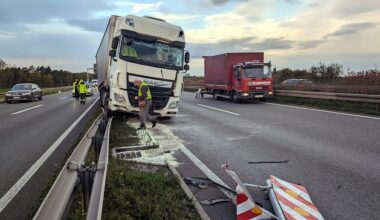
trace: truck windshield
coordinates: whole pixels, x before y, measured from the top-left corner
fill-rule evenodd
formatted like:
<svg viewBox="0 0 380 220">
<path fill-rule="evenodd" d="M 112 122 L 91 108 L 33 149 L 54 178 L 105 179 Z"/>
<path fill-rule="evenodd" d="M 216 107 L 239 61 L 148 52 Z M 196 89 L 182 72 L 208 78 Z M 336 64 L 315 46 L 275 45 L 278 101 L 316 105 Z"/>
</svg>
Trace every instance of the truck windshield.
<svg viewBox="0 0 380 220">
<path fill-rule="evenodd" d="M 254 66 L 246 68 L 243 69 L 243 77 L 246 78 L 256 78 L 265 77 L 269 77 L 271 76 L 271 72 L 269 67 L 268 66 L 264 66 L 260 65 L 262 66 Z"/>
<path fill-rule="evenodd" d="M 128 59 L 132 62 L 141 62 L 148 65 L 156 66 L 165 68 L 176 69 L 182 69 L 183 63 L 183 49 L 181 48 L 159 42 L 151 42 L 135 39 L 128 38 L 124 37 L 123 40 L 120 52 L 121 57 L 124 57 Z"/>
</svg>

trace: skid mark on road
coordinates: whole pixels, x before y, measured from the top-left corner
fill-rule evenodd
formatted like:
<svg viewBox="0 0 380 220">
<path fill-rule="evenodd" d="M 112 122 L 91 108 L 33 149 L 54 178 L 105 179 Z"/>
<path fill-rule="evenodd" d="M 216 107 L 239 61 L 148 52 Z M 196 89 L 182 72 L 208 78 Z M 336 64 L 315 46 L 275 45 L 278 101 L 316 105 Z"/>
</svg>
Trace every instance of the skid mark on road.
<svg viewBox="0 0 380 220">
<path fill-rule="evenodd" d="M 30 110 L 40 107 L 44 106 L 42 105 L 43 104 L 39 105 L 25 109 L 17 112 L 12 113 L 12 115 L 16 115 Z"/>
<path fill-rule="evenodd" d="M 199 106 L 200 106 L 211 109 L 227 113 L 239 116 L 240 114 L 232 112 L 217 108 L 201 104 L 196 104 Z"/>
</svg>

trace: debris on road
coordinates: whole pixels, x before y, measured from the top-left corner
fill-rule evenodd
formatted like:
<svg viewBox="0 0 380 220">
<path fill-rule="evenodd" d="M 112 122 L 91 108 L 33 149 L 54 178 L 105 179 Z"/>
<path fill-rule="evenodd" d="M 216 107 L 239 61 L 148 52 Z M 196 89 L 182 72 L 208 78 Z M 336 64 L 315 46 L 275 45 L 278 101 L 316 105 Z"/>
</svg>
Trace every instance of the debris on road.
<svg viewBox="0 0 380 220">
<path fill-rule="evenodd" d="M 208 188 L 206 187 L 209 186 L 213 186 L 221 188 L 230 192 L 231 193 L 236 194 L 236 192 L 234 190 L 224 186 L 211 180 L 207 178 L 193 177 L 186 177 L 182 179 L 186 182 L 185 183 L 194 185 L 202 189 Z"/>
<path fill-rule="evenodd" d="M 217 198 L 219 199 L 205 200 L 200 201 L 201 204 L 206 205 L 213 205 L 226 202 L 231 202 L 231 199 L 229 198 Z"/>
<path fill-rule="evenodd" d="M 324 219 L 317 207 L 312 202 L 306 190 L 306 188 L 300 185 L 288 182 L 271 175 L 267 182 L 267 186 L 259 186 L 243 183 L 235 172 L 231 170 L 229 170 L 227 165 L 223 165 L 222 167 L 226 173 L 230 175 L 232 179 L 234 179 L 237 184 L 237 196 L 236 200 L 237 208 L 237 220 L 254 219 L 267 219 L 296 220 L 313 219 L 320 220 Z M 244 186 L 255 186 L 263 189 L 266 188 L 268 192 L 270 201 L 272 205 L 275 215 L 257 205 L 248 191 Z"/>
<path fill-rule="evenodd" d="M 285 160 L 281 161 L 249 161 L 248 164 L 265 164 L 272 163 L 270 164 L 279 163 L 287 163 L 290 161 L 288 160 Z"/>
</svg>

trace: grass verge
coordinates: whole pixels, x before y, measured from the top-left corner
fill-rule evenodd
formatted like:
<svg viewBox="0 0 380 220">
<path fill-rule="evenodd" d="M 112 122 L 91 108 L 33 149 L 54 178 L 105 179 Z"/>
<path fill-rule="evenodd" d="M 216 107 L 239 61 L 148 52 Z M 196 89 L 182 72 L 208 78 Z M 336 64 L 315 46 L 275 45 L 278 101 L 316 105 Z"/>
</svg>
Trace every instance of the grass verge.
<svg viewBox="0 0 380 220">
<path fill-rule="evenodd" d="M 356 113 L 372 115 L 380 115 L 380 105 L 373 103 L 365 103 L 345 101 L 330 100 L 318 99 L 298 97 L 277 96 L 272 99 L 273 102 L 284 104 L 293 104 L 311 107 L 329 110 L 332 110 L 352 113 Z"/>
<path fill-rule="evenodd" d="M 96 119 L 102 112 L 101 108 L 99 107 L 98 107 L 93 114 L 90 120 L 89 121 L 80 133 L 74 144 L 72 146 L 70 150 L 55 171 L 53 175 L 49 178 L 48 182 L 42 191 L 40 196 L 34 203 L 31 209 L 28 214 L 28 219 L 33 219 L 33 218 L 49 191 L 51 187 L 54 183 L 60 172 L 65 165 L 66 162 L 74 150 L 88 130 Z"/>
<path fill-rule="evenodd" d="M 185 194 L 180 186 L 179 181 L 171 172 L 168 168 L 164 167 L 131 163 L 110 158 L 106 183 L 103 213 L 102 219 L 153 219 L 157 220 L 162 219 L 201 219 L 190 199 Z M 113 120 L 111 130 L 110 147 L 130 145 L 134 145 L 140 141 L 136 137 L 136 130 L 126 124 L 126 118 L 116 115 Z"/>
<path fill-rule="evenodd" d="M 64 87 L 60 87 L 46 88 L 42 88 L 42 91 L 44 95 L 46 95 L 58 93 L 58 91 L 64 92 L 66 91 L 70 91 L 72 90 L 72 86 L 68 86 Z"/>
</svg>

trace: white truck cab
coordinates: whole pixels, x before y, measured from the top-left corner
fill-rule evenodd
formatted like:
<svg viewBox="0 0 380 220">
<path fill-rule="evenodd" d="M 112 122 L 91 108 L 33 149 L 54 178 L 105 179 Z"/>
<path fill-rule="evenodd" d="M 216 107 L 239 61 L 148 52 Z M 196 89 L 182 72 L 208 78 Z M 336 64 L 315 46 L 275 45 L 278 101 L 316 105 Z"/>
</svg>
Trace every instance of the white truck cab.
<svg viewBox="0 0 380 220">
<path fill-rule="evenodd" d="M 138 104 L 135 98 L 138 92 L 138 88 L 134 86 L 134 80 L 139 79 L 145 81 L 149 86 L 153 99 L 153 108 L 154 114 L 161 116 L 172 116 L 178 114 L 178 105 L 183 85 L 183 72 L 189 69 L 189 53 L 184 51 L 185 45 L 185 39 L 184 32 L 181 27 L 170 24 L 161 19 L 146 16 L 142 17 L 130 15 L 125 17 L 115 16 L 111 16 L 106 30 L 96 56 L 96 70 L 98 77 L 102 105 L 111 111 L 128 112 L 139 112 Z"/>
</svg>

